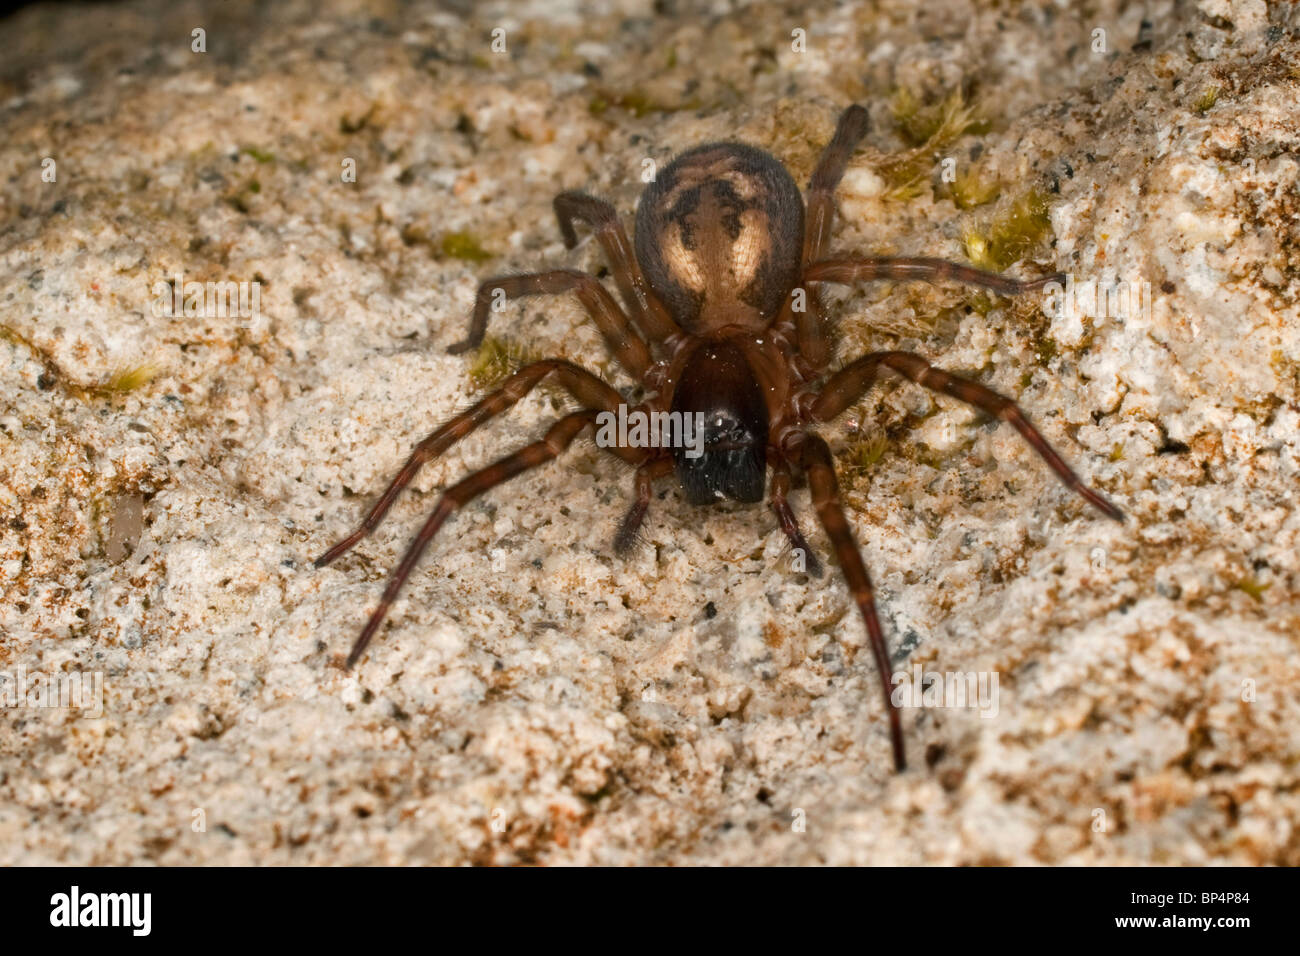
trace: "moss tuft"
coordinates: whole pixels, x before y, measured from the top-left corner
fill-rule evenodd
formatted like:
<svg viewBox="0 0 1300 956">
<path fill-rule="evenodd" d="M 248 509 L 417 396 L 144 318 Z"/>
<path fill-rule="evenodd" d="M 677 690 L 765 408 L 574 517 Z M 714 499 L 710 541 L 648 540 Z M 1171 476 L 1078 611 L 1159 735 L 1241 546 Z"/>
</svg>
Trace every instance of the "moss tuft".
<svg viewBox="0 0 1300 956">
<path fill-rule="evenodd" d="M 1001 193 L 1002 185 L 996 178 L 986 176 L 983 171 L 972 167 L 958 173 L 950 186 L 949 191 L 954 203 L 959 209 L 968 210 L 990 203 L 998 199 Z"/>
<path fill-rule="evenodd" d="M 977 106 L 969 100 L 960 87 L 954 89 L 940 99 L 926 103 L 909 89 L 899 89 L 894 95 L 892 109 L 895 121 L 903 138 L 914 148 L 926 147 L 937 148 L 951 143 L 967 133 L 985 133 L 992 127 L 989 121 L 979 115 Z"/>
<path fill-rule="evenodd" d="M 104 396 L 127 394 L 147 385 L 159 374 L 159 370 L 154 366 L 148 364 L 124 369 L 117 372 L 104 384 L 96 387 L 94 391 Z"/>
<path fill-rule="evenodd" d="M 446 233 L 442 238 L 440 248 L 443 256 L 473 262 L 482 262 L 492 258 L 493 254 L 484 249 L 477 237 L 467 232 Z"/>
<path fill-rule="evenodd" d="M 987 132 L 991 127 L 989 121 L 979 115 L 977 106 L 968 100 L 960 87 L 940 99 L 926 103 L 909 90 L 901 89 L 894 94 L 892 109 L 895 121 L 901 136 L 912 148 L 906 152 L 886 158 L 877 169 L 890 187 L 886 194 L 888 198 L 899 200 L 911 199 L 923 194 L 927 186 L 926 179 L 934 167 L 936 156 L 966 134 Z"/>
<path fill-rule="evenodd" d="M 963 237 L 967 257 L 976 267 L 1000 273 L 1022 258 L 1051 235 L 1051 226 L 1046 195 L 1041 190 L 1033 189 L 1011 201 L 981 229 L 968 225 Z"/>
<path fill-rule="evenodd" d="M 840 464 L 850 479 L 864 474 L 882 459 L 889 445 L 887 436 L 882 431 L 850 440 L 840 458 Z"/>
<path fill-rule="evenodd" d="M 683 111 L 700 109 L 704 103 L 697 97 L 692 97 L 675 104 L 659 101 L 639 92 L 617 94 L 608 91 L 596 93 L 588 102 L 588 110 L 592 115 L 600 116 L 613 106 L 628 111 L 638 118 L 654 113 L 667 114 Z"/>
<path fill-rule="evenodd" d="M 482 343 L 469 370 L 469 378 L 476 389 L 484 389 L 494 387 L 523 365 L 537 360 L 540 356 L 524 346 L 494 337 L 488 337 Z"/>
<path fill-rule="evenodd" d="M 246 146 L 242 148 L 241 152 L 248 155 L 260 164 L 267 164 L 275 161 L 275 155 L 271 152 L 262 150 L 256 147 Z"/>
<path fill-rule="evenodd" d="M 1260 582 L 1256 577 L 1248 576 L 1238 581 L 1233 585 L 1236 589 L 1240 590 L 1248 595 L 1257 602 L 1262 602 L 1265 593 L 1272 584 Z"/>
</svg>

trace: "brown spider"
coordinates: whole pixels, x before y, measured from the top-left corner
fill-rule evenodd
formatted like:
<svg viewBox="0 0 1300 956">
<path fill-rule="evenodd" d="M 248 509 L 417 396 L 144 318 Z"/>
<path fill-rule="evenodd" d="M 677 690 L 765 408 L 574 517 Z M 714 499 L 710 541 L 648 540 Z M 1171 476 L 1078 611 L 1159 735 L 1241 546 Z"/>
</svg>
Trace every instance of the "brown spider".
<svg viewBox="0 0 1300 956">
<path fill-rule="evenodd" d="M 934 368 L 917 354 L 881 351 L 856 359 L 825 379 L 832 346 L 813 283 L 870 280 L 953 280 L 1009 295 L 1040 289 L 1060 274 L 1026 282 L 934 258 L 845 256 L 826 258 L 835 189 L 856 146 L 869 129 L 868 112 L 855 104 L 844 112 L 810 179 L 807 212 L 794 180 L 774 157 L 747 144 L 710 143 L 682 153 L 645 188 L 636 214 L 634 251 L 612 205 L 581 192 L 563 192 L 553 201 L 565 245 L 576 246 L 575 220 L 594 228 L 631 317 L 593 276 L 574 270 L 489 278 L 479 289 L 468 337 L 448 349 L 455 355 L 481 345 L 495 299 L 574 291 L 595 321 L 618 362 L 643 384 L 647 398 L 628 415 L 671 412 L 693 416 L 705 427 L 699 448 L 614 444 L 607 449 L 636 467 L 634 500 L 615 537 L 615 550 L 624 555 L 633 543 L 651 500 L 653 480 L 675 472 L 689 503 L 699 505 L 722 499 L 761 502 L 768 468 L 772 470 L 769 503 L 792 546 L 812 555 L 787 499 L 795 466 L 807 476 L 812 502 L 866 626 L 889 720 L 895 768 L 906 768 L 900 718 L 891 698 L 892 670 L 868 575 L 839 498 L 831 450 L 808 426 L 830 421 L 861 399 L 882 367 L 1011 423 L 1065 484 L 1110 518 L 1124 520 L 1121 511 L 1078 478 L 1012 401 L 978 384 Z M 347 659 L 349 669 L 358 660 L 430 541 L 454 511 L 483 492 L 555 458 L 603 413 L 626 412 L 622 394 L 590 372 L 565 360 L 548 359 L 525 365 L 496 390 L 422 440 L 360 526 L 316 561 L 317 568 L 331 563 L 374 529 L 421 466 L 526 395 L 551 375 L 583 406 L 552 424 L 544 437 L 447 488 L 406 552 Z M 821 573 L 814 558 L 808 570 Z"/>
</svg>

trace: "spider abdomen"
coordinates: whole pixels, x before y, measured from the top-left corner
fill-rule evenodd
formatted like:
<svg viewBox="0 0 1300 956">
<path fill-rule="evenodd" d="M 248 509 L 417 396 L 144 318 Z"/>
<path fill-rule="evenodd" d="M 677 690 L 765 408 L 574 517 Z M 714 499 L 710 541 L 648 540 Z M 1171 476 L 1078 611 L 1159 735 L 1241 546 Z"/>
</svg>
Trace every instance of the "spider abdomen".
<svg viewBox="0 0 1300 956">
<path fill-rule="evenodd" d="M 703 440 L 692 447 L 680 446 L 673 449 L 675 470 L 688 502 L 697 505 L 728 499 L 746 502 L 761 502 L 765 488 L 769 418 L 763 394 L 741 348 L 732 342 L 703 343 L 688 358 L 672 395 L 671 410 L 696 422 Z"/>
<path fill-rule="evenodd" d="M 635 255 L 651 287 L 683 331 L 730 326 L 763 328 L 776 316 L 790 291 L 798 281 L 803 240 L 804 208 L 800 191 L 788 172 L 774 157 L 754 147 L 737 143 L 713 143 L 689 150 L 670 163 L 645 190 L 636 213 Z"/>
</svg>

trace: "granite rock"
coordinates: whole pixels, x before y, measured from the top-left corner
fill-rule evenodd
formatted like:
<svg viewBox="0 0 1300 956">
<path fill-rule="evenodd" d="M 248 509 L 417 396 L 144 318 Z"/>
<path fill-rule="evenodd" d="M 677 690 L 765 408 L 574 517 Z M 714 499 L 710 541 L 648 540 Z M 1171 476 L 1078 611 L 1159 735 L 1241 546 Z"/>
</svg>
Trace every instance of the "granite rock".
<svg viewBox="0 0 1300 956">
<path fill-rule="evenodd" d="M 0 863 L 1275 863 L 1300 864 L 1300 521 L 1295 508 L 1300 459 L 1300 10 L 1257 0 L 1094 4 L 977 2 L 715 3 L 135 3 L 90 9 L 30 8 L 0 24 L 0 693 L 26 680 L 27 696 L 0 712 Z M 903 711 L 911 770 L 895 776 L 864 630 L 834 565 L 820 581 L 792 568 L 781 532 L 765 507 L 689 508 L 667 481 L 653 503 L 642 546 L 626 561 L 612 555 L 611 534 L 630 499 L 631 472 L 588 442 L 463 509 L 434 544 L 358 668 L 342 662 L 390 570 L 446 483 L 537 436 L 567 404 L 544 388 L 425 468 L 382 526 L 344 560 L 318 571 L 311 561 L 355 525 L 418 440 L 475 396 L 471 357 L 448 356 L 486 275 L 553 267 L 602 269 L 594 242 L 565 251 L 549 206 L 556 191 L 583 187 L 632 212 L 647 168 L 698 142 L 736 137 L 771 150 L 802 183 L 848 103 L 866 104 L 875 122 L 845 177 L 834 249 L 964 259 L 1024 194 L 1044 197 L 1047 233 L 1007 270 L 1136 290 L 1135 309 L 1061 309 L 906 283 L 827 291 L 845 359 L 871 348 L 908 348 L 1013 397 L 1081 474 L 1127 510 L 1126 524 L 1107 522 L 1060 485 L 1013 430 L 892 378 L 824 433 L 836 451 L 850 517 L 868 562 L 898 670 L 998 676 L 997 709 L 918 707 Z M 575 300 L 524 300 L 494 317 L 492 335 L 528 354 L 566 356 L 631 389 Z M 907 152 L 905 94 L 924 104 L 967 103 L 979 120 L 933 151 Z M 168 283 L 247 283 L 260 299 L 245 317 L 174 307 Z M 102 710 L 35 706 L 59 674 L 102 679 Z M 943 160 L 998 185 L 999 198 L 960 209 Z M 922 178 L 899 189 L 897 159 L 911 155 Z M 808 492 L 792 497 L 811 530 Z"/>
</svg>

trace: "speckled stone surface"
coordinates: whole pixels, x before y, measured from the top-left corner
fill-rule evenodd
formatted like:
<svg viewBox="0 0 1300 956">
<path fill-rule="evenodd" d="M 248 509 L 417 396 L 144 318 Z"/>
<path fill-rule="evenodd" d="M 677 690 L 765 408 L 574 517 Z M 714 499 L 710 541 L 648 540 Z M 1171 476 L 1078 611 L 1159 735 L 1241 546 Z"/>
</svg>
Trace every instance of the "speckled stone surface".
<svg viewBox="0 0 1300 956">
<path fill-rule="evenodd" d="M 681 3 L 314 3 L 131 3 L 87 11 L 35 7 L 0 24 L 0 692 L 33 675 L 102 674 L 103 715 L 22 703 L 0 709 L 0 863 L 1300 863 L 1300 516 L 1300 6 L 1255 0 L 1149 3 Z M 565 403 L 542 389 L 425 469 L 376 534 L 327 570 L 310 562 L 356 523 L 417 441 L 473 398 L 472 359 L 444 353 L 463 333 L 479 280 L 503 272 L 602 267 L 594 242 L 565 252 L 549 204 L 559 189 L 589 188 L 631 215 L 645 166 L 705 140 L 736 137 L 770 149 L 804 183 L 841 110 L 856 100 L 875 120 L 844 181 L 835 250 L 966 257 L 965 237 L 1029 187 L 1047 196 L 1051 235 L 1008 271 L 1147 283 L 1150 308 L 1128 316 L 1047 315 L 1037 302 L 984 301 L 958 288 L 885 283 L 827 293 L 842 335 L 840 361 L 871 348 L 909 348 L 1014 397 L 1079 471 L 1129 512 L 1125 526 L 1106 521 L 1061 487 L 1012 430 L 892 378 L 825 432 L 839 456 L 846 504 L 876 582 L 884 626 L 899 668 L 998 674 L 998 710 L 904 709 L 910 771 L 893 775 L 881 703 L 861 624 L 836 569 L 820 581 L 792 571 L 781 533 L 765 507 L 689 508 L 665 481 L 633 558 L 615 559 L 609 542 L 631 494 L 631 471 L 588 443 L 463 509 L 434 544 L 358 668 L 341 664 L 388 573 L 445 483 L 538 435 Z M 964 85 L 989 123 L 930 158 L 917 195 L 891 196 L 881 169 L 908 148 L 891 109 L 900 89 L 935 98 Z M 573 299 L 525 300 L 494 317 L 493 334 L 534 353 L 566 356 L 630 388 Z M 249 318 L 164 313 L 154 289 L 177 275 L 185 282 L 259 282 L 260 310 Z M 1004 183 L 1002 200 L 959 210 L 936 172 L 946 156 Z M 802 486 L 792 496 L 817 548 L 826 549 Z"/>
</svg>

